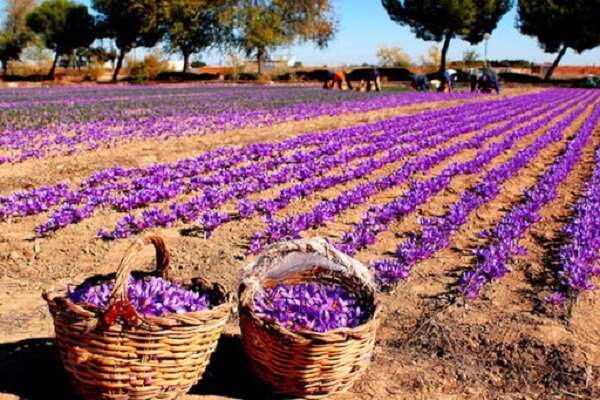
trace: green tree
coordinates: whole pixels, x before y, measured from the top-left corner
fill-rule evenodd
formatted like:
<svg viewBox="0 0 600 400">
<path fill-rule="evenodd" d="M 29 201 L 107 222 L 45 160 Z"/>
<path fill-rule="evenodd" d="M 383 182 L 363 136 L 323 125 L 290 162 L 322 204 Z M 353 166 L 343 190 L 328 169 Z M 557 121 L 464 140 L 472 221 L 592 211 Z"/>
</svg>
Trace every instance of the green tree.
<svg viewBox="0 0 600 400">
<path fill-rule="evenodd" d="M 165 7 L 167 2 L 159 0 L 92 0 L 93 9 L 99 13 L 98 26 L 99 36 L 114 39 L 119 50 L 117 61 L 113 75 L 113 81 L 116 81 L 126 55 L 130 51 L 135 47 L 152 47 L 161 40 L 164 35 L 164 25 Z"/>
<path fill-rule="evenodd" d="M 31 37 L 31 35 L 25 23 L 25 15 L 32 10 L 36 4 L 36 0 L 8 0 L 3 11 L 5 15 L 0 32 L 0 61 L 4 78 L 7 74 L 8 62 L 12 60 L 18 60 L 23 49 L 27 44 Z"/>
<path fill-rule="evenodd" d="M 475 65 L 479 62 L 480 59 L 478 54 L 477 53 L 474 49 L 468 49 L 470 50 L 465 50 L 463 53 L 463 57 L 462 59 L 465 66 L 471 67 Z"/>
<path fill-rule="evenodd" d="M 518 20 L 517 25 L 521 32 L 526 35 L 536 37 L 544 51 L 548 53 L 558 53 L 552 65 L 546 74 L 545 79 L 549 80 L 569 47 L 578 53 L 600 46 L 600 0 L 518 0 Z"/>
<path fill-rule="evenodd" d="M 52 51 L 45 47 L 45 45 L 41 39 L 37 36 L 33 36 L 32 39 L 24 49 L 20 58 L 27 71 L 29 70 L 31 66 L 36 66 L 37 74 L 41 76 L 44 70 L 49 71 L 53 61 L 54 55 Z"/>
<path fill-rule="evenodd" d="M 2 68 L 3 79 L 7 76 L 8 62 L 12 60 L 18 60 L 22 50 L 25 45 L 25 39 L 22 35 L 16 34 L 11 29 L 2 29 L 0 32 L 0 61 Z"/>
<path fill-rule="evenodd" d="M 300 42 L 314 42 L 320 47 L 325 47 L 334 34 L 336 26 L 331 0 L 234 0 L 223 15 L 224 20 L 233 25 L 239 34 L 238 44 L 245 51 L 247 56 L 255 55 L 257 62 L 259 75 L 262 75 L 262 67 L 268 50 Z"/>
<path fill-rule="evenodd" d="M 430 41 L 443 41 L 440 66 L 439 70 L 442 74 L 446 66 L 446 57 L 451 39 L 457 37 L 474 44 L 481 42 L 485 33 L 491 33 L 496 27 L 499 20 L 509 9 L 511 5 L 511 0 L 382 0 L 382 4 L 392 20 L 402 25 L 409 25 L 418 38 Z"/>
<path fill-rule="evenodd" d="M 420 55 L 419 57 L 421 65 L 428 68 L 434 68 L 440 65 L 441 61 L 441 51 L 437 45 L 433 44 L 428 50 L 427 55 Z"/>
<path fill-rule="evenodd" d="M 220 17 L 224 10 L 225 2 L 210 0 L 172 0 L 169 5 L 166 17 L 166 35 L 169 51 L 180 52 L 184 59 L 183 72 L 188 72 L 190 65 L 190 56 L 213 46 L 224 47 L 233 41 L 233 32 L 227 24 L 223 23 Z"/>
<path fill-rule="evenodd" d="M 94 21 L 88 12 L 87 6 L 74 3 L 67 0 L 48 0 L 37 7 L 28 14 L 26 18 L 27 26 L 34 32 L 39 35 L 47 47 L 55 52 L 54 60 L 48 76 L 51 80 L 53 78 L 57 62 L 60 56 L 66 54 L 72 55 L 76 48 L 89 46 L 94 41 Z"/>
<path fill-rule="evenodd" d="M 396 67 L 409 68 L 411 65 L 411 61 L 410 56 L 406 53 L 399 47 L 388 47 L 380 44 L 376 55 L 379 61 L 379 64 L 384 67 Z"/>
<path fill-rule="evenodd" d="M 77 48 L 75 55 L 78 68 L 86 65 L 89 69 L 93 64 L 102 64 L 108 61 L 114 61 L 116 58 L 116 54 L 115 50 L 109 51 L 102 47 L 83 47 L 78 49 Z"/>
</svg>

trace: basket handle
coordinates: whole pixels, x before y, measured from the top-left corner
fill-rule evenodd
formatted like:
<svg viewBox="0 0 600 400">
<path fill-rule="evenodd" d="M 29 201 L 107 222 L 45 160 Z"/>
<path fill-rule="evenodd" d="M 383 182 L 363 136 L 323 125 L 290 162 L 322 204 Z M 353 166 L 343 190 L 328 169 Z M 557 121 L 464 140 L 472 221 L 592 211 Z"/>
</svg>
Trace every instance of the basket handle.
<svg viewBox="0 0 600 400">
<path fill-rule="evenodd" d="M 117 269 L 115 279 L 115 284 L 109 300 L 107 310 L 101 320 L 109 326 L 114 324 L 121 315 L 126 323 L 133 326 L 138 325 L 141 321 L 140 317 L 131 304 L 127 293 L 132 261 L 145 246 L 152 244 L 156 251 L 156 273 L 166 279 L 168 279 L 168 269 L 170 262 L 170 254 L 163 239 L 159 236 L 153 235 L 138 238 L 130 247 L 122 259 Z"/>
</svg>

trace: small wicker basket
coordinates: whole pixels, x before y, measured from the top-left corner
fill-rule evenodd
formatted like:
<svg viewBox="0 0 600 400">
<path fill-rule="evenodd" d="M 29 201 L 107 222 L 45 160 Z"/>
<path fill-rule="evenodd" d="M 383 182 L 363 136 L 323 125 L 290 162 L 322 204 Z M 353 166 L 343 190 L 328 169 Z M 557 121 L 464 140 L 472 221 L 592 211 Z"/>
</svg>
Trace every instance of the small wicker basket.
<svg viewBox="0 0 600 400">
<path fill-rule="evenodd" d="M 239 294 L 241 330 L 244 348 L 252 368 L 259 378 L 272 386 L 277 392 L 309 399 L 316 399 L 342 392 L 349 388 L 369 364 L 375 341 L 376 331 L 380 322 L 381 307 L 372 275 L 364 265 L 340 252 L 323 239 L 314 239 L 280 243 L 269 250 L 255 262 L 244 268 Z M 305 330 L 291 332 L 278 322 L 261 318 L 254 311 L 254 298 L 257 292 L 281 283 L 293 284 L 311 282 L 340 285 L 361 299 L 361 306 L 370 311 L 371 317 L 369 321 L 354 328 L 341 328 L 322 333 Z"/>
<path fill-rule="evenodd" d="M 216 346 L 222 330 L 231 313 L 233 305 L 230 297 L 226 295 L 222 287 L 199 278 L 194 279 L 186 288 L 210 294 L 211 309 L 181 314 L 167 314 L 163 316 L 140 316 L 130 307 L 124 312 L 127 301 L 127 286 L 132 261 L 137 253 L 145 246 L 151 244 L 156 248 L 157 274 L 168 280 L 169 253 L 162 238 L 155 236 L 146 236 L 134 242 L 122 260 L 115 275 L 92 277 L 83 283 L 99 284 L 111 278 L 115 279 L 115 286 L 107 310 L 87 304 L 74 304 L 68 297 L 66 291 L 45 292 L 43 296 L 48 303 L 55 325 L 56 341 L 64 366 L 77 393 L 86 400 L 111 399 L 127 400 L 174 399 L 186 393 L 201 377 Z M 115 323 L 119 315 L 123 318 L 121 323 Z"/>
</svg>

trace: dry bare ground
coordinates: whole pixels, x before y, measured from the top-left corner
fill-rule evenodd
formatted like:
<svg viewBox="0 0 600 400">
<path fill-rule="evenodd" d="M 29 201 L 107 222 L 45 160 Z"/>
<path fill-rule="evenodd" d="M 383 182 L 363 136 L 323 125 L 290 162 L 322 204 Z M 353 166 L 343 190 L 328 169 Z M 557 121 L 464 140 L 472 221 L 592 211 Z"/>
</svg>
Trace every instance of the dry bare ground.
<svg viewBox="0 0 600 400">
<path fill-rule="evenodd" d="M 455 290 L 460 273 L 472 265 L 471 250 L 479 243 L 474 234 L 495 224 L 563 149 L 582 122 L 581 117 L 568 129 L 564 140 L 548 147 L 516 178 L 503 185 L 501 195 L 476 212 L 453 240 L 453 247 L 420 264 L 411 278 L 391 293 L 381 294 L 385 309 L 372 366 L 347 394 L 339 395 L 337 399 L 600 399 L 600 293 L 594 292 L 583 296 L 572 319 L 540 301 L 550 290 L 553 277 L 550 270 L 562 239 L 557 233 L 569 217 L 570 207 L 579 195 L 581 183 L 592 173 L 594 146 L 600 142 L 599 125 L 579 164 L 560 187 L 558 199 L 542 210 L 542 220 L 525 236 L 529 255 L 515 259 L 509 275 L 486 290 L 482 299 L 465 304 Z M 98 229 L 115 223 L 123 214 L 105 212 L 44 239 L 34 237 L 33 228 L 44 220 L 44 216 L 29 217 L 0 226 L 0 386 L 0 398 L 49 399 L 75 399 L 60 366 L 52 339 L 52 321 L 40 293 L 45 289 L 77 281 L 82 276 L 112 272 L 129 243 L 125 240 L 106 243 L 94 238 Z M 328 117 L 252 130 L 246 130 L 160 142 L 140 142 L 115 149 L 95 151 L 58 159 L 36 160 L 0 168 L 0 194 L 65 180 L 76 183 L 93 171 L 118 164 L 128 167 L 175 160 L 225 145 L 277 140 L 307 132 L 318 131 L 448 106 L 459 102 L 440 102 L 333 118 Z M 172 268 L 176 277 L 202 276 L 220 282 L 233 291 L 237 288 L 239 268 L 253 258 L 244 256 L 244 246 L 252 232 L 264 225 L 261 217 L 226 223 L 208 239 L 194 235 L 192 226 L 183 224 L 155 231 L 165 237 L 172 251 Z M 251 375 L 240 347 L 238 321 L 231 319 L 207 373 L 186 399 L 277 399 Z M 356 257 L 365 263 L 390 251 L 410 232 L 417 229 L 416 217 L 442 215 L 465 187 L 477 181 L 478 175 L 454 178 L 449 188 L 381 235 L 376 244 Z M 308 234 L 335 236 L 359 220 L 368 205 L 347 211 L 336 223 Z M 284 216 L 307 210 L 323 198 L 354 186 L 356 182 L 314 194 L 292 204 L 278 214 Z M 401 194 L 406 185 L 377 194 L 371 201 L 379 204 Z M 469 159 L 474 153 L 466 151 L 444 163 Z M 512 152 L 495 159 L 488 169 L 509 159 Z M 528 137 L 517 144 L 516 151 L 532 142 Z M 275 196 L 279 190 L 273 189 L 260 196 Z M 376 175 L 388 174 L 392 165 Z M 148 263 L 152 254 L 144 253 Z"/>
</svg>

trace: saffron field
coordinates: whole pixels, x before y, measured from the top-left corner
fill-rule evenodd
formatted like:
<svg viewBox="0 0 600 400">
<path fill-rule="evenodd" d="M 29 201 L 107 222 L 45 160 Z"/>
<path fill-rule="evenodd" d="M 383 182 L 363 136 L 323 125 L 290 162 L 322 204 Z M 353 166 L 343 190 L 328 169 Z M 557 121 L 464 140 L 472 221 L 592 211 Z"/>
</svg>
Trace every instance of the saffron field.
<svg viewBox="0 0 600 400">
<path fill-rule="evenodd" d="M 173 277 L 203 276 L 236 291 L 239 269 L 278 240 L 322 236 L 371 267 L 382 292 L 384 316 L 370 369 L 342 399 L 401 398 L 599 398 L 600 390 L 600 296 L 595 289 L 600 282 L 600 91 L 576 89 L 508 90 L 501 96 L 466 93 L 366 93 L 330 91 L 307 87 L 169 86 L 116 86 L 5 90 L 0 93 L 0 352 L 0 391 L 8 398 L 74 398 L 56 360 L 51 319 L 40 296 L 42 289 L 77 281 L 78 277 L 111 272 L 133 237 L 150 231 L 163 235 L 172 249 Z M 271 398 L 267 390 L 254 380 L 242 360 L 236 320 L 230 322 L 210 369 L 188 398 Z M 51 386 L 28 384 L 35 379 Z"/>
</svg>

